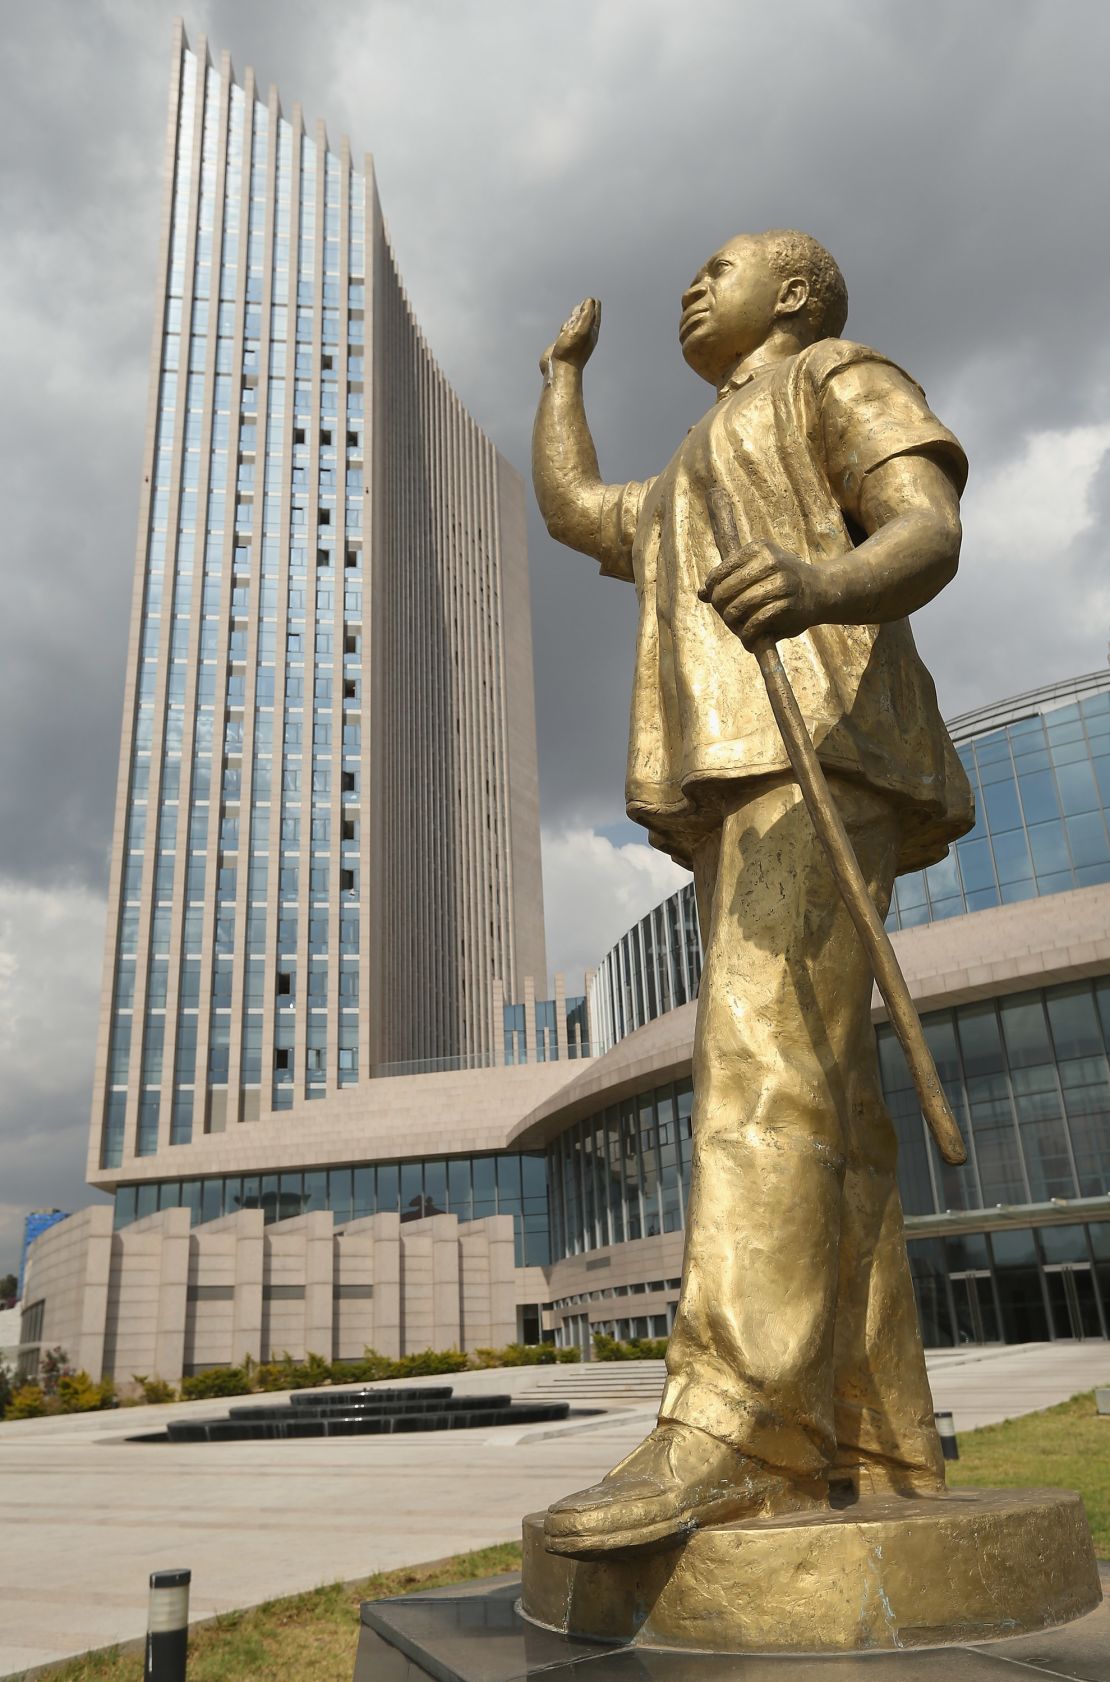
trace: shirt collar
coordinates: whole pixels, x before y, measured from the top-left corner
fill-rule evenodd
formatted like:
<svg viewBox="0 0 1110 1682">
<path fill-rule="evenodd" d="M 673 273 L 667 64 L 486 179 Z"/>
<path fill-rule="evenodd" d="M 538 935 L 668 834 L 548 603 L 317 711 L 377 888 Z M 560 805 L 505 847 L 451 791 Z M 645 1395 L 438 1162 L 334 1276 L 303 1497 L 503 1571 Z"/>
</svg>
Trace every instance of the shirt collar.
<svg viewBox="0 0 1110 1682">
<path fill-rule="evenodd" d="M 741 362 L 718 388 L 717 397 L 720 401 L 740 390 L 758 375 L 787 359 L 775 354 L 768 346 L 760 346 L 748 357 Z"/>
</svg>

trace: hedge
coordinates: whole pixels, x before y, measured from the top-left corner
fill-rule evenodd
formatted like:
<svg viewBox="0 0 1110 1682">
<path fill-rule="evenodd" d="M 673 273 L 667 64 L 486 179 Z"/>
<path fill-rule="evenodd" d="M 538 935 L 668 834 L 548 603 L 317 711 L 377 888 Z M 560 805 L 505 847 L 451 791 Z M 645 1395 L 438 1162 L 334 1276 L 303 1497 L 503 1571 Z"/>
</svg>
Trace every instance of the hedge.
<svg viewBox="0 0 1110 1682">
<path fill-rule="evenodd" d="M 594 1359 L 603 1362 L 642 1360 L 656 1360 L 664 1358 L 668 1340 L 664 1338 L 635 1338 L 628 1340 L 618 1340 L 600 1332 L 593 1335 Z"/>
<path fill-rule="evenodd" d="M 579 1348 L 556 1349 L 552 1344 L 526 1345 L 515 1342 L 502 1348 L 482 1348 L 469 1355 L 458 1350 L 427 1350 L 393 1359 L 368 1348 L 361 1359 L 331 1362 L 312 1352 L 299 1361 L 288 1354 L 260 1365 L 248 1357 L 239 1365 L 213 1367 L 181 1379 L 179 1393 L 172 1384 L 155 1377 L 132 1375 L 142 1395 L 133 1400 L 158 1405 L 180 1400 L 203 1400 L 344 1384 L 368 1383 L 422 1376 L 442 1376 L 473 1370 L 579 1362 Z M 25 1385 L 12 1395 L 0 1418 L 17 1419 L 61 1412 L 87 1411 L 118 1405 L 111 1379 L 96 1386 L 86 1373 L 74 1374 L 65 1369 L 50 1394 L 38 1385 Z"/>
</svg>

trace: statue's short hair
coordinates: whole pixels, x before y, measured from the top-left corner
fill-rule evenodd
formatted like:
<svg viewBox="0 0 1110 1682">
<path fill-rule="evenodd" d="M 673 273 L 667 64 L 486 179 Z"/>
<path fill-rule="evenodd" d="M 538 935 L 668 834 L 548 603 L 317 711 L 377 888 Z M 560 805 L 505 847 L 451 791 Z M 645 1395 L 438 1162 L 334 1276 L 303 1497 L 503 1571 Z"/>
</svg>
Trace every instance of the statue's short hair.
<svg viewBox="0 0 1110 1682">
<path fill-rule="evenodd" d="M 840 268 L 828 250 L 813 237 L 797 230 L 773 229 L 758 236 L 776 272 L 783 281 L 800 274 L 809 283 L 809 300 L 806 306 L 806 314 L 815 332 L 822 337 L 837 337 L 843 332 L 848 312 L 847 286 Z"/>
</svg>

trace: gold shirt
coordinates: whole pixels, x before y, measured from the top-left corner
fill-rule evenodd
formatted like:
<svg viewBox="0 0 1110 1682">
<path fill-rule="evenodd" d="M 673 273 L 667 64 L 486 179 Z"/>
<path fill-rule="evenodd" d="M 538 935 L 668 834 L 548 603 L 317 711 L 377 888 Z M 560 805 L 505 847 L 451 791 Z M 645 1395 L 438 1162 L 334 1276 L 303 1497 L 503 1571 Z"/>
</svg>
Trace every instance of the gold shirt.
<svg viewBox="0 0 1110 1682">
<path fill-rule="evenodd" d="M 790 773 L 756 660 L 697 591 L 719 559 L 710 528 L 706 491 L 717 485 L 730 491 L 741 542 L 767 537 L 813 564 L 848 553 L 860 539 L 859 495 L 867 473 L 897 455 L 927 451 L 962 489 L 968 469 L 960 444 L 930 411 L 920 388 L 891 362 L 863 346 L 827 338 L 784 360 L 760 367 L 739 379 L 688 434 L 666 470 L 654 480 L 609 489 L 599 532 L 602 573 L 636 582 L 640 612 L 626 786 L 627 814 L 648 828 L 651 841 L 688 866 L 691 846 L 719 821 L 721 795 L 745 780 Z M 972 791 L 941 718 L 934 688 L 905 619 L 878 625 L 820 625 L 779 645 L 784 665 L 823 765 L 896 797 L 904 815 L 899 871 L 934 863 L 973 823 Z"/>
</svg>

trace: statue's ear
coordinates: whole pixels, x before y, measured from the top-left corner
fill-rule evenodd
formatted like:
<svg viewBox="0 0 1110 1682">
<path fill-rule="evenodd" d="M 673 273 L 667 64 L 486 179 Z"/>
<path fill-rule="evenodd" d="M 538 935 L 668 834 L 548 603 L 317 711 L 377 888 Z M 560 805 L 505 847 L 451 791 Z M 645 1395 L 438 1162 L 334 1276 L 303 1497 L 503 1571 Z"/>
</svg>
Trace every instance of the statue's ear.
<svg viewBox="0 0 1110 1682">
<path fill-rule="evenodd" d="M 782 283 L 776 304 L 776 316 L 794 315 L 804 308 L 809 299 L 810 289 L 808 281 L 803 276 L 793 276 Z"/>
</svg>

